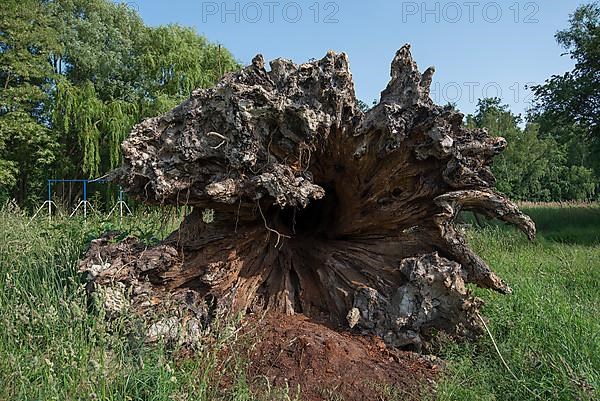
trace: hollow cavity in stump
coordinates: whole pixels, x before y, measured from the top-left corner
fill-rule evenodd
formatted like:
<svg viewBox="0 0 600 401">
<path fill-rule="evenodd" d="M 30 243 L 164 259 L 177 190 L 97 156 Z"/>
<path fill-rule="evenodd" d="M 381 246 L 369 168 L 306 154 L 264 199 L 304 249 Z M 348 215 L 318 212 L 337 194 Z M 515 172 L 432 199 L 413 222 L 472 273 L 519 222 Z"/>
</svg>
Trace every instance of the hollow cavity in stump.
<svg viewBox="0 0 600 401">
<path fill-rule="evenodd" d="M 389 345 L 418 348 L 438 330 L 458 337 L 479 331 L 476 316 L 480 301 L 469 294 L 467 282 L 508 294 L 511 290 L 468 246 L 453 222 L 460 210 L 472 210 L 516 225 L 532 239 L 536 231 L 533 222 L 493 188 L 495 181 L 490 169 L 491 160 L 507 146 L 503 138 L 490 138 L 485 130 L 464 127 L 462 114 L 451 108 L 435 106 L 428 95 L 434 69 L 419 72 L 407 44 L 398 51 L 391 66 L 391 79 L 378 104 L 364 114 L 358 107 L 346 54 L 328 53 L 323 59 L 299 65 L 283 59 L 273 60 L 268 72 L 260 55 L 244 70 L 226 75 L 214 88 L 195 91 L 189 99 L 165 115 L 139 123 L 123 145 L 124 165 L 112 174 L 131 196 L 148 203 L 195 206 L 176 232 L 158 246 L 148 249 L 132 239 L 115 245 L 105 237 L 94 241 L 81 265 L 96 286 L 114 286 L 115 281 L 128 290 L 130 305 L 140 313 L 176 306 L 178 317 L 197 326 L 226 311 L 244 312 L 270 309 L 290 314 L 301 313 L 332 325 L 380 335 Z M 214 221 L 206 224 L 202 215 L 204 209 L 214 209 Z"/>
</svg>

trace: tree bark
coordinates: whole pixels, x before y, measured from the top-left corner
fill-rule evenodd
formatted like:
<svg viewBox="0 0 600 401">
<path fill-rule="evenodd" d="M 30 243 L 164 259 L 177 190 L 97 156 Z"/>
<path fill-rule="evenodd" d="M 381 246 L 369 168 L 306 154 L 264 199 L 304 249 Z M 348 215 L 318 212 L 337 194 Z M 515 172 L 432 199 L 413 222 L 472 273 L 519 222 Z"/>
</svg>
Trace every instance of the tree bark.
<svg viewBox="0 0 600 401">
<path fill-rule="evenodd" d="M 398 50 L 391 67 L 391 79 L 378 104 L 364 114 L 358 107 L 346 54 L 329 52 L 323 59 L 299 65 L 283 59 L 273 60 L 267 72 L 260 54 L 242 71 L 228 74 L 213 88 L 194 91 L 191 98 L 163 116 L 149 119 L 136 126 L 123 145 L 124 163 L 112 176 L 132 196 L 147 203 L 195 206 L 176 232 L 158 246 L 147 248 L 132 238 L 115 245 L 107 237 L 94 241 L 81 265 L 96 286 L 113 292 L 116 282 L 126 294 L 124 301 L 140 313 L 177 308 L 178 319 L 188 322 L 183 331 L 191 332 L 225 311 L 243 312 L 270 309 L 292 314 L 301 313 L 331 325 L 379 335 L 391 346 L 418 348 L 440 329 L 452 336 L 469 335 L 480 331 L 476 314 L 481 303 L 466 288 L 467 283 L 509 294 L 510 288 L 468 246 L 462 233 L 452 224 L 460 210 L 470 210 L 514 224 L 532 240 L 535 234 L 534 222 L 494 189 L 491 160 L 507 146 L 504 138 L 492 138 L 482 129 L 470 130 L 463 125 L 463 115 L 453 109 L 434 105 L 429 95 L 434 68 L 420 73 L 407 45 Z M 203 210 L 214 209 L 214 221 L 209 222 Z"/>
</svg>

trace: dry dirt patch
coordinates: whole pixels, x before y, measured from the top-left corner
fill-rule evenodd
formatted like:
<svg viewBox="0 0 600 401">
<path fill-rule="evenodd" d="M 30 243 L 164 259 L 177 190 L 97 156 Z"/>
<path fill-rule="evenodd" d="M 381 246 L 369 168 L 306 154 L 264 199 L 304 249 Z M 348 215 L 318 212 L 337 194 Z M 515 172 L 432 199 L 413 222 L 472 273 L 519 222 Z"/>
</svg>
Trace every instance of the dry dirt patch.
<svg viewBox="0 0 600 401">
<path fill-rule="evenodd" d="M 251 317 L 252 321 L 247 327 L 260 327 L 257 331 L 257 342 L 248 348 L 249 365 L 248 374 L 257 387 L 264 386 L 267 378 L 271 386 L 289 387 L 294 395 L 299 385 L 302 399 L 308 401 L 329 399 L 360 400 L 385 400 L 391 392 L 401 395 L 404 400 L 416 399 L 432 389 L 433 380 L 441 369 L 437 361 L 415 353 L 401 351 L 387 347 L 379 337 L 357 335 L 346 332 L 338 332 L 302 315 L 290 316 L 272 314 L 262 318 Z"/>
</svg>

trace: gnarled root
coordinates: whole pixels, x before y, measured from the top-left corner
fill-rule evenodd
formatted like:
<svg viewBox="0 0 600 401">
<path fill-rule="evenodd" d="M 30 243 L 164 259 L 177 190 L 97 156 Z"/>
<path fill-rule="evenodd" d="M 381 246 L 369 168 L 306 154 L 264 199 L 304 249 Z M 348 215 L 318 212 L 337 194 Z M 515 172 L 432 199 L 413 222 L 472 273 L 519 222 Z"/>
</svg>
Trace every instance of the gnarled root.
<svg viewBox="0 0 600 401">
<path fill-rule="evenodd" d="M 131 239 L 117 245 L 102 239 L 95 241 L 80 266 L 98 286 L 121 282 L 127 289 L 134 309 L 143 314 L 175 299 L 181 310 L 203 324 L 224 311 L 242 312 L 271 309 L 290 314 L 301 313 L 332 325 L 377 334 L 390 345 L 420 347 L 437 329 L 459 337 L 478 331 L 479 324 L 475 317 L 480 301 L 472 297 L 466 287 L 467 282 L 508 294 L 511 290 L 468 246 L 453 222 L 460 210 L 473 210 L 517 225 L 532 239 L 536 231 L 533 222 L 512 203 L 494 191 L 490 162 L 506 145 L 504 138 L 490 138 L 485 130 L 464 128 L 463 115 L 452 109 L 434 105 L 428 95 L 434 69 L 420 74 L 407 45 L 398 51 L 392 63 L 391 81 L 382 93 L 381 102 L 365 114 L 358 109 L 346 55 L 330 52 L 321 60 L 299 65 L 283 59 L 274 60 L 268 72 L 260 55 L 255 58 L 252 65 L 239 72 L 226 75 L 215 88 L 195 91 L 190 99 L 163 116 L 149 119 L 136 126 L 124 145 L 125 164 L 112 175 L 132 196 L 149 203 L 194 205 L 194 210 L 173 235 L 157 247 L 146 249 Z M 207 225 L 202 219 L 202 208 L 215 209 L 215 221 Z"/>
</svg>

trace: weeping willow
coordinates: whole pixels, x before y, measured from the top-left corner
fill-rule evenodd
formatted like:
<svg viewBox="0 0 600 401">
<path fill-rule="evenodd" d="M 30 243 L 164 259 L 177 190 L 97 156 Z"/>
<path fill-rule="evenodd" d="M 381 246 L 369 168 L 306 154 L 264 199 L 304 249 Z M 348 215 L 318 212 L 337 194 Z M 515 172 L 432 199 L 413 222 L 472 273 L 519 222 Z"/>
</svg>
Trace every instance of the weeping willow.
<svg viewBox="0 0 600 401">
<path fill-rule="evenodd" d="M 116 167 L 120 163 L 121 157 L 121 150 L 120 145 L 138 118 L 138 105 L 121 100 L 106 102 L 99 99 L 92 82 L 87 81 L 80 85 L 74 85 L 65 80 L 61 80 L 57 85 L 53 114 L 53 125 L 63 130 L 65 146 L 69 147 L 76 146 L 80 153 L 81 172 L 88 177 L 95 177 L 106 170 Z M 103 160 L 102 155 L 108 155 L 107 160 Z"/>
<path fill-rule="evenodd" d="M 135 123 L 139 115 L 139 109 L 137 105 L 121 100 L 117 100 L 106 104 L 105 103 L 103 117 L 102 132 L 106 133 L 105 141 L 109 156 L 109 164 L 111 170 L 121 163 L 121 144 Z"/>
<path fill-rule="evenodd" d="M 239 65 L 227 50 L 217 45 L 209 44 L 205 37 L 198 35 L 193 29 L 174 25 L 155 27 L 150 34 L 150 44 L 142 59 L 146 73 L 154 85 L 154 94 L 162 94 L 179 97 L 187 97 L 195 88 L 205 88 L 211 86 L 226 72 L 238 69 Z"/>
<path fill-rule="evenodd" d="M 151 28 L 137 50 L 138 54 L 127 60 L 129 70 L 136 72 L 126 81 L 122 81 L 122 86 L 129 88 L 115 98 L 115 92 L 106 91 L 107 83 L 114 77 L 110 74 L 102 77 L 104 85 L 94 82 L 92 77 L 80 81 L 77 74 L 62 76 L 56 83 L 52 117 L 53 127 L 62 131 L 63 142 L 71 168 L 64 173 L 96 177 L 118 166 L 121 161 L 121 144 L 135 123 L 146 117 L 161 114 L 177 105 L 195 89 L 210 87 L 225 73 L 239 68 L 238 64 L 227 50 L 211 44 L 202 36 L 197 35 L 193 29 L 174 25 Z M 72 65 L 69 71 L 77 71 L 77 65 Z"/>
</svg>

